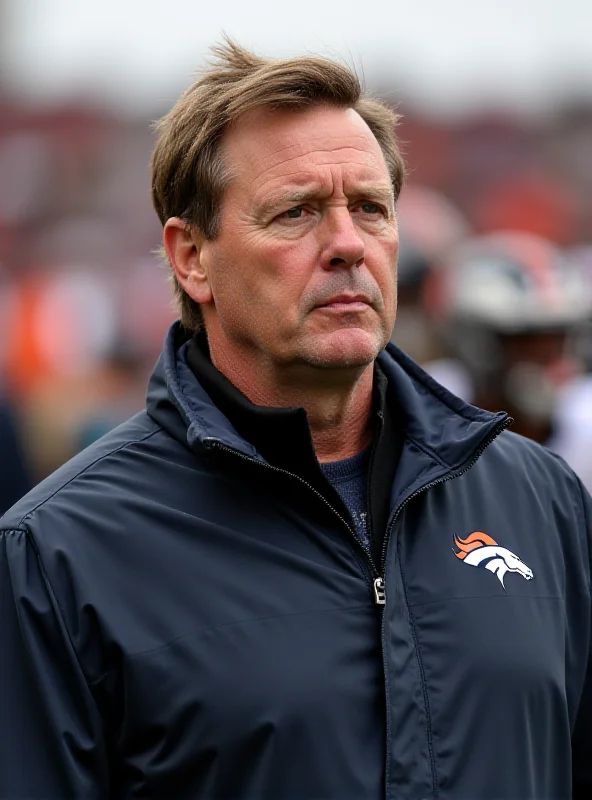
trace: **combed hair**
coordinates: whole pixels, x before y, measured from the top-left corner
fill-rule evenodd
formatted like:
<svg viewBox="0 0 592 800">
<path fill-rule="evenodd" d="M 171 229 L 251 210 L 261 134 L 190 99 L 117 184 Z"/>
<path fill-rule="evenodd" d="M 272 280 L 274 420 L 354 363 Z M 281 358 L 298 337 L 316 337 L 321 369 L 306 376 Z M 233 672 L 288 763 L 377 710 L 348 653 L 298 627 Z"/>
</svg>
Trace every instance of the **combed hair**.
<svg viewBox="0 0 592 800">
<path fill-rule="evenodd" d="M 155 123 L 157 139 L 152 158 L 152 200 L 162 225 L 171 217 L 179 217 L 207 239 L 215 239 L 219 228 L 222 196 L 232 176 L 224 161 L 221 143 L 224 133 L 242 114 L 259 107 L 305 109 L 317 104 L 353 109 L 364 119 L 381 147 L 391 178 L 395 201 L 399 195 L 405 175 L 405 168 L 395 132 L 400 116 L 377 100 L 364 96 L 357 76 L 347 67 L 324 58 L 308 56 L 285 59 L 268 59 L 257 56 L 230 39 L 225 39 L 223 43 L 212 48 L 213 58 L 197 80 L 185 91 L 168 114 Z M 201 308 L 183 289 L 173 272 L 172 280 L 183 326 L 193 332 L 203 326 Z"/>
</svg>

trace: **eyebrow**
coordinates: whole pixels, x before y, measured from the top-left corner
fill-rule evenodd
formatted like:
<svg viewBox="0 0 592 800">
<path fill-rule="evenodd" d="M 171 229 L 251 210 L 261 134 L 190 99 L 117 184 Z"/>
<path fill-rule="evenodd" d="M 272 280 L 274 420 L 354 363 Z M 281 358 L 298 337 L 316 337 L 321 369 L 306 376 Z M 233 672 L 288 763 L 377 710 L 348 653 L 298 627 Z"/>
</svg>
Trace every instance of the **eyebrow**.
<svg viewBox="0 0 592 800">
<path fill-rule="evenodd" d="M 257 216 L 265 217 L 284 206 L 292 207 L 316 198 L 319 194 L 320 185 L 316 184 L 299 189 L 295 187 L 291 189 L 287 189 L 272 195 L 257 206 Z M 366 198 L 382 202 L 388 207 L 390 211 L 394 210 L 394 199 L 392 186 L 372 183 L 360 183 L 355 185 L 355 191 L 351 194 L 356 198 Z"/>
</svg>

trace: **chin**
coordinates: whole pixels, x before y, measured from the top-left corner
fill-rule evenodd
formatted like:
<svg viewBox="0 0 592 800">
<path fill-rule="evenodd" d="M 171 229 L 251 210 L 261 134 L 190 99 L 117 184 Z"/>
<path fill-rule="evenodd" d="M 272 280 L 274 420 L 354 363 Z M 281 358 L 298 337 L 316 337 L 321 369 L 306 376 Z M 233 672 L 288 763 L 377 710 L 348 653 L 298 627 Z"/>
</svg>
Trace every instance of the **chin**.
<svg viewBox="0 0 592 800">
<path fill-rule="evenodd" d="M 334 368 L 344 369 L 365 367 L 372 363 L 387 343 L 388 339 L 383 343 L 382 338 L 375 334 L 370 334 L 364 330 L 349 330 L 320 337 L 321 341 L 315 341 L 313 347 L 308 348 L 307 359 L 309 364 L 327 369 Z"/>
</svg>

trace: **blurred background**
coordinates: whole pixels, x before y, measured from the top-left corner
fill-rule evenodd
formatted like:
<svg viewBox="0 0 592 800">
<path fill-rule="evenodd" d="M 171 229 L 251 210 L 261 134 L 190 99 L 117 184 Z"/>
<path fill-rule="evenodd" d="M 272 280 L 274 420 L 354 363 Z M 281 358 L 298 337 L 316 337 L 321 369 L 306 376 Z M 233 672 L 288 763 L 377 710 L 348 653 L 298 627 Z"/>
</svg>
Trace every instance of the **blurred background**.
<svg viewBox="0 0 592 800">
<path fill-rule="evenodd" d="M 143 407 L 147 379 L 174 314 L 165 272 L 153 254 L 162 233 L 149 201 L 151 122 L 169 109 L 207 57 L 208 47 L 225 32 L 265 56 L 321 53 L 353 65 L 371 91 L 403 113 L 400 135 L 411 173 L 400 202 L 400 311 L 393 339 L 455 393 L 484 407 L 511 411 L 515 429 L 561 452 L 592 489 L 592 5 L 586 0 L 499 0 L 494 4 L 475 4 L 465 0 L 357 3 L 333 0 L 292 4 L 234 0 L 208 5 L 190 0 L 103 0 L 99 5 L 73 0 L 0 0 L 0 513 L 31 485 L 107 430 Z"/>
</svg>

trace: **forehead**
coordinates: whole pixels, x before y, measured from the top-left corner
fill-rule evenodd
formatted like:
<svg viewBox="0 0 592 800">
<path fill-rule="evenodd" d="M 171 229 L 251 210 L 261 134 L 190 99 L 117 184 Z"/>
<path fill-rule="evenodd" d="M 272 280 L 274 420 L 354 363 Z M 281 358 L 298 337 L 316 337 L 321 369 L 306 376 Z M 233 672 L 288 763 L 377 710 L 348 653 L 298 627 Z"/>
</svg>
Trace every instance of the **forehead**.
<svg viewBox="0 0 592 800">
<path fill-rule="evenodd" d="M 363 180 L 389 180 L 388 171 L 380 146 L 367 125 L 357 112 L 350 108 L 317 107 L 303 111 L 258 109 L 244 114 L 227 133 L 223 145 L 224 152 L 238 183 L 253 192 L 270 181 L 281 180 L 298 183 L 305 181 L 308 171 L 338 166 Z"/>
</svg>

